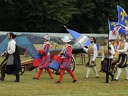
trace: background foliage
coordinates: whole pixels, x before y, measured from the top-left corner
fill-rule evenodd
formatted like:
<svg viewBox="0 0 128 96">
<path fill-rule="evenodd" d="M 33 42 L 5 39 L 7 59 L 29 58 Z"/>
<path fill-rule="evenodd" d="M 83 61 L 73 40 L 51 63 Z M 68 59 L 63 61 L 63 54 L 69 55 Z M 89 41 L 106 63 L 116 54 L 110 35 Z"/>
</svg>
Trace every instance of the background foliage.
<svg viewBox="0 0 128 96">
<path fill-rule="evenodd" d="M 126 0 L 19 0 L 21 1 L 15 0 L 0 0 L 0 30 L 3 31 L 14 31 L 19 32 L 17 31 L 24 32 L 28 32 L 26 31 L 33 32 L 66 32 L 66 31 L 63 26 L 63 25 L 67 25 L 67 27 L 77 31 L 81 33 L 107 33 L 108 31 L 108 24 L 107 22 L 108 18 L 111 20 L 117 21 L 117 10 L 116 6 L 119 5 L 124 8 L 124 9 L 127 13 L 128 8 L 128 4 Z"/>
</svg>

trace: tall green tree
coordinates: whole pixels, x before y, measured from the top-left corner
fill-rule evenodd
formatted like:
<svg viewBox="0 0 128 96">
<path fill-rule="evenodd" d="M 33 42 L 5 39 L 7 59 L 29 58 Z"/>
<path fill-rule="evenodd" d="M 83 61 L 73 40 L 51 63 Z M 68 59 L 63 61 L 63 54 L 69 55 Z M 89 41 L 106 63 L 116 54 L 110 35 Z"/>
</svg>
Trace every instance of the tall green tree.
<svg viewBox="0 0 128 96">
<path fill-rule="evenodd" d="M 127 0 L 18 0 L 0 0 L 0 30 L 11 31 L 22 31 L 45 32 L 66 32 L 66 31 L 63 26 L 64 24 L 68 27 L 82 33 L 108 33 L 108 19 L 110 20 L 117 21 L 117 5 L 119 5 L 128 13 L 128 6 Z"/>
<path fill-rule="evenodd" d="M 118 21 L 117 14 L 117 5 L 118 5 L 122 6 L 126 11 L 128 7 L 125 5 L 127 5 L 127 1 L 125 0 L 77 0 L 77 7 L 80 11 L 80 14 L 73 15 L 73 19 L 69 21 L 68 25 L 69 27 L 82 33 L 108 33 L 108 18 L 109 20 Z"/>
<path fill-rule="evenodd" d="M 75 18 L 69 21 L 69 27 L 71 27 L 71 28 L 76 30 L 82 33 L 87 32 L 88 32 L 88 30 L 92 28 L 93 24 L 92 26 L 94 16 L 95 6 L 93 2 L 92 4 L 92 0 L 77 0 L 77 8 L 79 9 L 80 13 L 72 16 Z"/>
<path fill-rule="evenodd" d="M 2 7 L 3 10 L 4 8 L 3 12 L 0 17 L 0 29 L 3 30 L 20 31 L 47 31 L 56 32 L 60 31 L 63 27 L 62 26 L 68 22 L 72 17 L 72 15 L 78 13 L 78 11 L 76 7 L 76 1 L 74 0 L 18 0 L 6 0 L 4 1 L 0 1 L 0 3 L 3 2 L 5 6 Z M 6 16 L 4 15 L 5 13 L 6 15 Z M 1 11 L 2 13 L 2 10 Z"/>
</svg>

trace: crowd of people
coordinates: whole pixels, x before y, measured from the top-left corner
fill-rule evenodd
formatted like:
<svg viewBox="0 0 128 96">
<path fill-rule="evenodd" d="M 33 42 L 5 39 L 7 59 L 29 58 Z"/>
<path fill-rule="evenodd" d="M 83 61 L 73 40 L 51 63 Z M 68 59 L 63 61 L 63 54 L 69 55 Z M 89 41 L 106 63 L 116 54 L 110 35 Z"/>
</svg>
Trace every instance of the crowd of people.
<svg viewBox="0 0 128 96">
<path fill-rule="evenodd" d="M 105 47 L 104 45 L 103 55 L 101 61 L 101 72 L 105 72 L 106 74 L 106 78 L 105 83 L 109 83 L 109 76 L 111 76 L 111 81 L 118 81 L 123 67 L 124 70 L 126 75 L 125 81 L 126 80 L 128 80 L 127 60 L 128 43 L 126 41 L 126 35 L 122 34 L 121 34 L 121 42 L 115 42 L 115 45 L 114 45 L 110 42 L 108 37 L 105 37 L 104 39 Z M 3 81 L 4 81 L 5 77 L 5 74 L 12 74 L 16 76 L 16 80 L 13 82 L 20 82 L 20 78 L 19 73 L 21 71 L 21 67 L 19 51 L 17 47 L 17 45 L 14 39 L 17 36 L 12 33 L 8 33 L 8 39 L 10 40 L 8 43 L 7 49 L 4 53 L 8 54 L 6 56 L 6 57 L 1 64 L 0 69 L 1 67 L 1 75 L 0 80 Z M 61 58 L 59 67 L 60 75 L 59 79 L 55 83 L 59 84 L 60 82 L 61 84 L 64 74 L 65 69 L 70 75 L 71 75 L 73 84 L 74 83 L 78 81 L 77 80 L 76 77 L 74 73 L 71 69 L 72 53 L 72 47 L 70 44 L 70 39 L 67 35 L 60 39 L 63 41 L 63 46 L 62 50 L 56 56 Z M 38 65 L 39 70 L 37 76 L 36 76 L 32 78 L 36 80 L 39 79 L 42 73 L 43 69 L 47 70 L 48 73 L 50 77 L 50 79 L 52 79 L 54 78 L 51 71 L 51 68 L 49 67 L 50 63 L 50 37 L 47 33 L 43 38 L 44 43 L 42 49 L 38 50 L 38 54 L 39 54 L 42 56 L 40 61 Z M 83 50 L 88 54 L 88 61 L 86 65 L 87 69 L 85 77 L 85 79 L 89 78 L 89 76 L 91 68 L 92 68 L 95 74 L 95 78 L 99 78 L 100 77 L 97 70 L 96 65 L 96 59 L 98 55 L 98 52 L 96 44 L 96 40 L 94 37 L 90 37 L 91 44 L 88 47 L 82 46 Z M 113 59 L 116 52 L 118 52 L 119 53 L 118 58 L 114 64 L 113 63 Z M 117 75 L 116 77 L 114 76 L 113 71 L 116 64 L 117 66 Z"/>
<path fill-rule="evenodd" d="M 119 42 L 114 42 L 114 45 L 109 42 L 109 38 L 107 37 L 104 38 L 104 42 L 105 44 L 103 54 L 101 61 L 101 68 L 100 72 L 105 72 L 106 74 L 106 79 L 104 83 L 109 83 L 109 76 L 111 76 L 111 81 L 118 81 L 119 79 L 120 73 L 121 75 L 122 68 L 124 69 L 126 76 L 125 80 L 128 80 L 127 62 L 127 58 L 128 44 L 126 41 L 126 35 L 122 34 L 119 36 L 121 37 L 121 41 Z M 95 62 L 98 52 L 97 53 L 96 39 L 93 37 L 90 38 L 91 43 L 89 47 L 87 48 L 86 49 L 83 45 L 83 50 L 87 52 L 88 54 L 89 59 L 86 65 L 87 67 L 87 72 L 85 78 L 88 78 L 90 72 L 90 68 L 92 68 L 94 71 L 96 75 L 96 78 L 100 78 L 99 77 L 97 70 L 95 66 L 96 66 L 96 62 Z M 114 61 L 114 57 L 116 52 L 118 52 L 119 56 L 118 54 L 118 58 L 115 63 L 111 62 Z M 114 76 L 114 75 L 116 66 L 117 64 L 117 75 L 115 79 Z"/>
</svg>

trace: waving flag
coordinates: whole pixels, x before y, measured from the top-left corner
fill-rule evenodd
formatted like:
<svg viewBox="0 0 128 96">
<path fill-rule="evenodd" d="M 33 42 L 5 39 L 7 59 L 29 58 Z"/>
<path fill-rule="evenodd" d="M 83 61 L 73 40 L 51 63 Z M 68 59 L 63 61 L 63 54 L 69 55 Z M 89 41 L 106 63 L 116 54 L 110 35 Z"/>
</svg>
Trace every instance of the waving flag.
<svg viewBox="0 0 128 96">
<path fill-rule="evenodd" d="M 89 46 L 90 44 L 90 39 L 86 36 L 84 34 L 84 36 L 77 32 L 73 30 L 66 28 L 66 29 L 77 42 L 82 46 Z"/>
<path fill-rule="evenodd" d="M 128 20 L 128 16 L 123 19 Z"/>
<path fill-rule="evenodd" d="M 119 30 L 119 34 L 126 34 L 124 35 L 128 36 L 128 27 L 124 27 L 126 28 L 122 28 Z"/>
<path fill-rule="evenodd" d="M 117 22 L 109 21 L 108 20 L 109 28 L 109 40 L 114 39 L 116 39 L 117 38 L 119 34 L 119 28 L 120 30 L 121 26 L 116 26 Z"/>
<path fill-rule="evenodd" d="M 124 35 L 128 36 L 128 27 L 125 26 L 120 23 L 117 23 L 116 25 L 121 27 L 119 30 L 119 34 L 126 34 Z"/>
<path fill-rule="evenodd" d="M 123 25 L 128 27 L 128 20 L 126 20 L 127 14 L 123 8 L 118 5 L 117 4 L 118 17 L 118 23 L 124 24 Z"/>
</svg>

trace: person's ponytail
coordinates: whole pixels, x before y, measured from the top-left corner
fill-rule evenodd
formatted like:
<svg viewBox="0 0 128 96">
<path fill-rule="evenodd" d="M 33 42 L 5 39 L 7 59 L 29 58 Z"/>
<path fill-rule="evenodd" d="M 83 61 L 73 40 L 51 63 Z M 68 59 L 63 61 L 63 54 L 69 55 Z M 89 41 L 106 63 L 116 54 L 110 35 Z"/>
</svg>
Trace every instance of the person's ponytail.
<svg viewBox="0 0 128 96">
<path fill-rule="evenodd" d="M 14 33 L 10 32 L 9 35 L 10 33 L 10 37 L 11 35 L 14 40 L 16 37 L 16 35 Z"/>
</svg>

